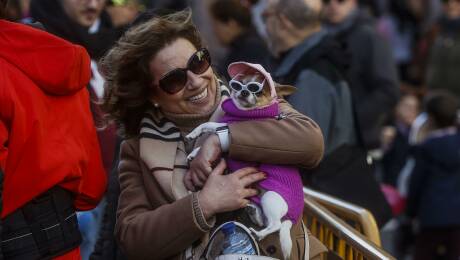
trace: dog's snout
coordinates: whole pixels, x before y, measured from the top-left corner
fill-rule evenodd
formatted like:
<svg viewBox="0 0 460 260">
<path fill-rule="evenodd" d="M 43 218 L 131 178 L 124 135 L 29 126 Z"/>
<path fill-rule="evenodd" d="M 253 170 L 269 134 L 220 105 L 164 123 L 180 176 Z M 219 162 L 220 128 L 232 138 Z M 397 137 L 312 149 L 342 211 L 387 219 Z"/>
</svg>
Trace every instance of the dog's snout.
<svg viewBox="0 0 460 260">
<path fill-rule="evenodd" d="M 242 90 L 241 92 L 241 96 L 246 97 L 248 97 L 250 95 L 249 91 L 245 90 Z"/>
</svg>

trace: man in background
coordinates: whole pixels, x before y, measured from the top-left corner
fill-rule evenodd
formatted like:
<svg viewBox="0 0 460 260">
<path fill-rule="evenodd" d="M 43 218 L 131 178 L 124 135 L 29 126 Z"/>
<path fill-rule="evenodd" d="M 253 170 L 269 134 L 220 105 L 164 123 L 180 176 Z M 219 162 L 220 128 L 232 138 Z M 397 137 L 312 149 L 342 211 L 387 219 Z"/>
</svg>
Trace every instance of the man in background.
<svg viewBox="0 0 460 260">
<path fill-rule="evenodd" d="M 325 142 L 325 157 L 319 167 L 311 172 L 304 172 L 303 177 L 306 185 L 369 209 L 374 215 L 379 225 L 383 225 L 391 216 L 390 209 L 373 174 L 372 170 L 366 162 L 366 155 L 364 149 L 358 145 L 358 136 L 350 88 L 344 76 L 346 72 L 349 58 L 338 43 L 321 26 L 321 15 L 323 4 L 321 0 L 269 0 L 262 14 L 266 25 L 268 47 L 276 59 L 277 66 L 273 73 L 275 79 L 278 83 L 294 85 L 298 90 L 288 97 L 288 101 L 300 112 L 312 118 L 321 128 Z"/>
<path fill-rule="evenodd" d="M 385 40 L 377 33 L 372 17 L 359 9 L 358 0 L 326 0 L 324 8 L 325 29 L 338 40 L 349 54 L 350 63 L 345 75 L 349 83 L 354 102 L 359 129 L 359 137 L 367 151 L 380 148 L 380 135 L 384 124 L 388 119 L 395 107 L 399 97 L 399 86 L 396 66 L 391 49 Z"/>
</svg>

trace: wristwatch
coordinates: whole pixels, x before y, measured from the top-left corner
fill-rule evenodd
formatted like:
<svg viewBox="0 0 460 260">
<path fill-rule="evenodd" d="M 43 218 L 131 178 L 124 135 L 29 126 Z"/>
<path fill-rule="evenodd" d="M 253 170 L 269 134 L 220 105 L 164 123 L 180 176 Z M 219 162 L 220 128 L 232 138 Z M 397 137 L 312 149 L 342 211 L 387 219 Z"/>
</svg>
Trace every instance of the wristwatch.
<svg viewBox="0 0 460 260">
<path fill-rule="evenodd" d="M 217 127 L 215 132 L 217 135 L 219 139 L 221 147 L 222 152 L 228 152 L 230 143 L 229 129 L 228 126 L 220 126 L 222 127 Z"/>
</svg>

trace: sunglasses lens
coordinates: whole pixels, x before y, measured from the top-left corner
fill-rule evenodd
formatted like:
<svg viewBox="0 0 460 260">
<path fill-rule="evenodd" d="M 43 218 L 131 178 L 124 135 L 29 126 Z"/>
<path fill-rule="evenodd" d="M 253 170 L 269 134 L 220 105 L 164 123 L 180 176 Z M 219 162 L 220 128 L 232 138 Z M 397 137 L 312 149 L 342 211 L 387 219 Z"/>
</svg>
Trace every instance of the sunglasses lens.
<svg viewBox="0 0 460 260">
<path fill-rule="evenodd" d="M 262 89 L 259 85 L 254 83 L 249 83 L 251 84 L 247 85 L 247 89 L 253 93 L 257 93 L 258 92 Z"/>
<path fill-rule="evenodd" d="M 189 67 L 188 67 L 193 73 L 198 75 L 203 73 L 209 68 L 211 63 L 210 56 L 209 52 L 205 49 L 204 49 L 197 51 L 191 58 L 189 62 Z"/>
<path fill-rule="evenodd" d="M 182 90 L 184 87 L 187 81 L 187 76 L 186 71 L 179 69 L 175 69 L 162 78 L 159 82 L 159 85 L 161 89 L 170 94 L 174 94 Z"/>
<path fill-rule="evenodd" d="M 238 91 L 239 91 L 243 88 L 242 87 L 239 83 L 232 81 L 231 83 L 230 81 L 230 86 L 233 90 Z"/>
</svg>

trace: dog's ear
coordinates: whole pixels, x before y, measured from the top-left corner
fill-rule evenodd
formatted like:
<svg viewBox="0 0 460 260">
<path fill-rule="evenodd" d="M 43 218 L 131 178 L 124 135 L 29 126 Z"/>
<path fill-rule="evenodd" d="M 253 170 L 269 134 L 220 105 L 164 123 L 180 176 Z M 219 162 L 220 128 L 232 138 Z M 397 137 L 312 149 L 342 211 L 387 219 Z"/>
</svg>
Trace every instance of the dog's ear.
<svg viewBox="0 0 460 260">
<path fill-rule="evenodd" d="M 296 91 L 296 88 L 294 86 L 288 85 L 282 85 L 280 84 L 275 82 L 275 89 L 278 97 L 282 97 L 290 95 Z"/>
</svg>

